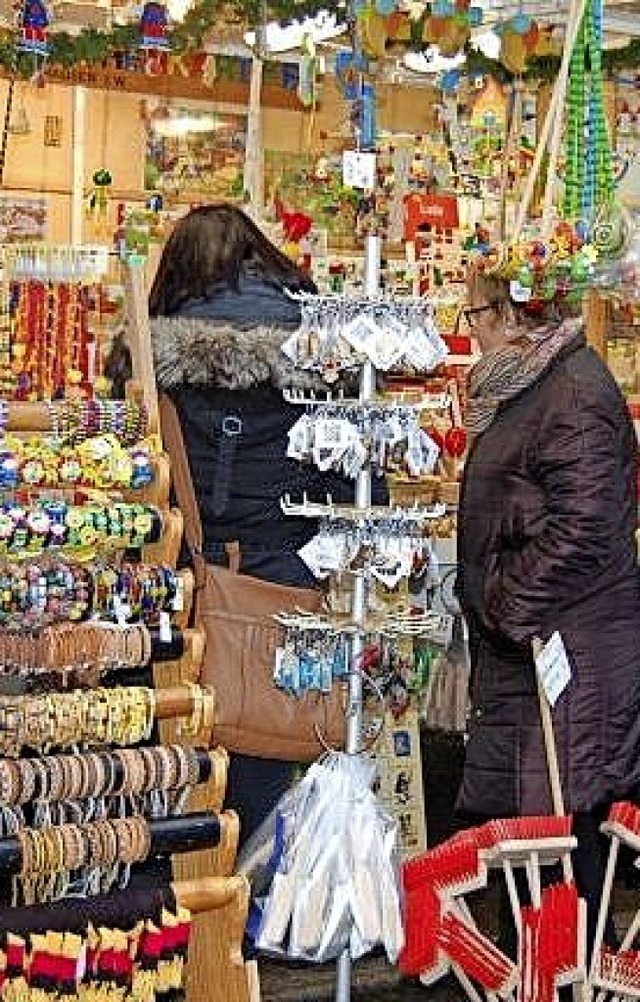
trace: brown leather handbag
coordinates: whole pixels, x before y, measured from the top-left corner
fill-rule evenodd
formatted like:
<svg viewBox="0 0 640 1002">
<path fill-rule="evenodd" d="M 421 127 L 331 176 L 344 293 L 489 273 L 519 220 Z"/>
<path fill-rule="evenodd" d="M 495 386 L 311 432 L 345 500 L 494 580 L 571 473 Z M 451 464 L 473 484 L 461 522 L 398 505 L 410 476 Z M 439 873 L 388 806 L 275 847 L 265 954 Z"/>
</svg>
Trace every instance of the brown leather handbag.
<svg viewBox="0 0 640 1002">
<path fill-rule="evenodd" d="M 230 567 L 209 564 L 202 555 L 203 534 L 201 521 L 178 414 L 173 403 L 166 394 L 161 394 L 159 406 L 164 444 L 170 459 L 175 496 L 183 515 L 185 539 L 192 560 L 195 580 L 194 623 L 205 629 L 206 644 L 201 681 L 215 688 L 217 711 L 214 740 L 231 751 L 264 758 L 304 762 L 315 758 L 324 750 L 319 736 L 336 748 L 344 745 L 345 719 L 340 686 L 335 684 L 330 694 L 310 692 L 298 697 L 279 689 L 273 679 L 276 649 L 282 641 L 282 629 L 273 617 L 278 612 L 318 611 L 323 603 L 321 591 L 274 584 L 239 572 L 239 545 L 229 547 Z"/>
</svg>

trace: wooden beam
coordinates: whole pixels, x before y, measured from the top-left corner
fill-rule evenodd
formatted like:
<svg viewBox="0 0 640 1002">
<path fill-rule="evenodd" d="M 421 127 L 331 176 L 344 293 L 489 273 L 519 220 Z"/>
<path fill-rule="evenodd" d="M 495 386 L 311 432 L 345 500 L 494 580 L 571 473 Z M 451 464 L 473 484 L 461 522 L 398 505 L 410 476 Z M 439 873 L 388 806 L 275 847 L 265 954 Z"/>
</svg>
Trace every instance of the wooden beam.
<svg viewBox="0 0 640 1002">
<path fill-rule="evenodd" d="M 47 80 L 52 83 L 125 93 L 137 93 L 167 98 L 179 98 L 235 105 L 249 107 L 249 81 L 221 79 L 208 83 L 201 79 L 178 74 L 158 76 L 87 64 L 79 64 L 69 67 L 48 65 L 46 71 Z M 301 110 L 296 92 L 268 82 L 262 89 L 262 106 L 285 110 Z M 0 75 L 9 78 L 11 74 L 0 70 Z"/>
</svg>

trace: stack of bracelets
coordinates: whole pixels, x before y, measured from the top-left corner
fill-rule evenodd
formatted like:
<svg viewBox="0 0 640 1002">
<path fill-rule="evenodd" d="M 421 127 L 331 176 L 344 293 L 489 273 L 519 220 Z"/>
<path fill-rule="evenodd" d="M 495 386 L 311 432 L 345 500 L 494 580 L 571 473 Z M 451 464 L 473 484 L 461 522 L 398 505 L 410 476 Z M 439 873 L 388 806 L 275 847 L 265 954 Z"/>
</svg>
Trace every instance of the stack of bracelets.
<svg viewBox="0 0 640 1002">
<path fill-rule="evenodd" d="M 36 628 L 55 623 L 87 619 L 116 622 L 121 625 L 130 622 L 143 622 L 149 626 L 159 625 L 162 616 L 184 611 L 184 579 L 172 568 L 162 565 L 135 564 L 128 562 L 113 566 L 99 563 L 73 565 L 48 559 L 39 560 L 0 563 L 0 625 L 20 631 L 28 630 L 27 639 Z M 3 662 L 3 635 L 0 633 L 0 666 Z M 79 651 L 84 641 L 80 633 L 76 641 Z"/>
<path fill-rule="evenodd" d="M 90 503 L 83 505 L 70 504 L 65 500 L 39 499 L 27 505 L 14 501 L 6 501 L 0 505 L 0 554 L 38 556 L 47 551 L 57 549 L 99 552 L 110 549 L 137 549 L 158 539 L 161 533 L 162 523 L 160 512 L 152 506 L 119 502 L 104 504 Z"/>
<path fill-rule="evenodd" d="M 158 866 L 157 858 L 210 843 L 220 825 L 214 813 L 186 816 L 192 788 L 224 774 L 227 758 L 218 757 L 214 774 L 211 753 L 192 745 L 212 730 L 214 706 L 210 693 L 188 681 L 166 699 L 150 685 L 152 658 L 183 656 L 175 618 L 185 611 L 185 577 L 169 565 L 144 562 L 146 545 L 161 543 L 168 524 L 168 479 L 159 458 L 161 445 L 142 402 L 109 398 L 110 386 L 102 371 L 108 346 L 99 284 L 31 278 L 9 281 L 9 307 L 0 335 L 0 870 L 15 875 L 0 888 L 0 899 L 22 916 L 25 926 L 4 924 L 0 906 L 0 997 L 7 1002 L 34 1002 L 75 998 L 95 1002 L 110 998 L 143 1002 L 179 998 L 190 925 L 189 916 L 173 905 L 122 930 L 109 928 L 109 921 L 77 927 L 77 912 L 105 896 L 126 895 L 132 866 L 136 871 L 136 894 L 170 880 L 170 870 Z M 63 932 L 31 931 L 31 916 L 70 900 Z M 182 715 L 168 745 L 155 732 L 156 717 Z"/>
<path fill-rule="evenodd" d="M 153 482 L 154 472 L 149 444 L 144 441 L 126 449 L 114 436 L 105 434 L 91 438 L 77 445 L 66 445 L 52 439 L 26 441 L 8 436 L 4 438 L 0 452 L 0 490 L 44 488 L 59 490 L 76 490 L 80 488 L 102 489 L 141 490 Z"/>
<path fill-rule="evenodd" d="M 72 802 L 70 806 L 77 809 L 79 801 L 86 801 L 89 811 L 95 810 L 96 801 L 102 800 L 106 813 L 112 813 L 109 808 L 121 797 L 133 798 L 156 794 L 169 794 L 167 809 L 161 816 L 172 812 L 179 813 L 177 795 L 198 783 L 202 777 L 201 756 L 195 749 L 174 744 L 128 748 L 120 748 L 89 752 L 0 760 L 0 800 L 6 809 L 19 808 L 30 803 L 61 807 L 58 822 L 66 820 L 65 801 Z M 5 824 L 4 835 L 13 833 L 18 827 L 9 829 Z M 152 816 L 157 814 L 155 807 Z"/>
<path fill-rule="evenodd" d="M 147 820 L 139 815 L 125 818 L 104 819 L 87 823 L 44 826 L 38 829 L 23 827 L 18 830 L 17 836 L 21 849 L 21 868 L 15 880 L 14 905 L 25 904 L 62 897 L 68 892 L 74 875 L 81 872 L 86 876 L 88 891 L 94 893 L 107 893 L 113 886 L 125 884 L 132 864 L 146 860 L 150 850 L 150 834 Z M 18 900 L 21 891 L 23 900 Z"/>
<path fill-rule="evenodd" d="M 0 995 L 5 1002 L 64 1002 L 75 998 L 84 1002 L 105 1002 L 108 997 L 123 1002 L 178 1002 L 183 998 L 182 987 L 191 929 L 191 917 L 186 909 L 163 906 L 159 914 L 148 915 L 138 912 L 128 915 L 121 928 L 101 921 L 90 912 L 81 929 L 76 922 L 72 931 L 43 930 L 22 935 L 6 933 L 0 947 Z"/>
<path fill-rule="evenodd" d="M 75 748 L 80 744 L 95 747 L 127 748 L 148 740 L 151 734 L 155 715 L 155 690 L 144 686 L 100 688 L 34 695 L 0 696 L 0 753 L 8 759 L 17 759 L 25 749 L 44 755 L 54 749 Z M 191 716 L 182 724 L 181 735 L 193 737 L 212 725 L 213 703 L 202 688 L 192 683 L 186 683 L 192 697 Z M 3 766 L 11 770 L 12 766 L 0 761 Z"/>
<path fill-rule="evenodd" d="M 149 687 L 126 687 L 108 689 L 100 688 L 39 695 L 0 696 L 0 754 L 17 758 L 26 748 L 42 754 L 53 748 L 71 747 L 77 744 L 127 746 L 149 739 L 154 719 L 155 705 L 155 691 Z"/>
<path fill-rule="evenodd" d="M 129 669 L 139 669 L 149 664 L 153 641 L 145 623 L 121 625 L 91 621 L 80 625 L 64 622 L 48 626 L 30 633 L 16 630 L 4 630 L 0 635 L 0 667 L 5 678 L 20 679 L 24 682 L 21 692 L 40 693 L 53 689 L 90 688 L 99 684 L 107 675 Z"/>
<path fill-rule="evenodd" d="M 107 434 L 114 435 L 121 444 L 126 447 L 133 446 L 144 438 L 147 431 L 147 415 L 144 407 L 131 400 L 110 400 L 81 398 L 52 402 L 47 404 L 54 439 L 67 444 L 76 444 L 96 436 Z"/>
</svg>

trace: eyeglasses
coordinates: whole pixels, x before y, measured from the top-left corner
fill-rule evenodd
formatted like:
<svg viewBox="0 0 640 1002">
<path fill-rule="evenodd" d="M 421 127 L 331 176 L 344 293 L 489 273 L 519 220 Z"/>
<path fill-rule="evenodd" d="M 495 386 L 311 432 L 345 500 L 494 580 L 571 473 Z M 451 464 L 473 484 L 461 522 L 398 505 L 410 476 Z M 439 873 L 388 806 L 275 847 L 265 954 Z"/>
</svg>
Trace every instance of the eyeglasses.
<svg viewBox="0 0 640 1002">
<path fill-rule="evenodd" d="M 465 308 L 461 309 L 466 322 L 470 327 L 474 327 L 474 322 L 473 318 L 485 312 L 491 311 L 495 311 L 496 307 L 495 304 L 490 303 L 482 306 Z"/>
</svg>

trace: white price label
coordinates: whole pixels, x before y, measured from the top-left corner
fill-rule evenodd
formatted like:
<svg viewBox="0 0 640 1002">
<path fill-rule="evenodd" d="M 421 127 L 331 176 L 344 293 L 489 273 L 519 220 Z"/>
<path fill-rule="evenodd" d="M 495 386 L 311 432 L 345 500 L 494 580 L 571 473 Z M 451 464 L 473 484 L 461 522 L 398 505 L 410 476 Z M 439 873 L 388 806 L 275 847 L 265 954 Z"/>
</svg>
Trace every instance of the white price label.
<svg viewBox="0 0 640 1002">
<path fill-rule="evenodd" d="M 165 611 L 161 611 L 159 618 L 159 639 L 161 644 L 170 644 L 172 640 L 172 633 L 170 615 Z"/>
<path fill-rule="evenodd" d="M 564 690 L 571 680 L 572 672 L 565 646 L 560 633 L 555 631 L 536 656 L 536 669 L 543 689 L 549 704 L 553 707 Z"/>
<path fill-rule="evenodd" d="M 343 156 L 343 184 L 348 187 L 372 190 L 376 184 L 376 154 L 370 152 L 344 151 Z"/>
</svg>

